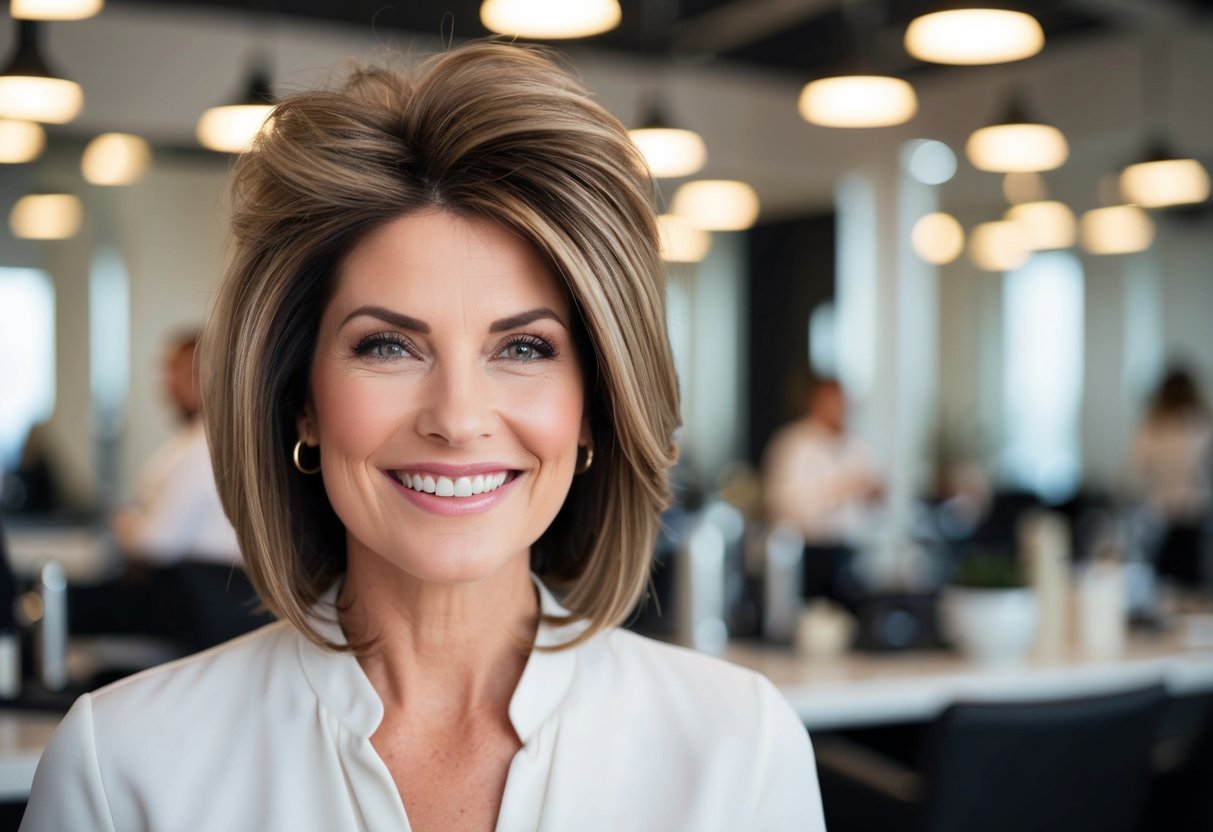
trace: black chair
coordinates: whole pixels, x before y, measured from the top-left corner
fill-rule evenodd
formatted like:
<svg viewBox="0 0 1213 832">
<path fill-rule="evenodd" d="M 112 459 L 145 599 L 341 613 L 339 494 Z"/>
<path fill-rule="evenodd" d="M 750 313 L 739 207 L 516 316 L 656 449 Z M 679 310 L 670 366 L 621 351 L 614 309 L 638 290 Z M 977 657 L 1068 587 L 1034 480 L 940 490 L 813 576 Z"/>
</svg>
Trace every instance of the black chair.
<svg viewBox="0 0 1213 832">
<path fill-rule="evenodd" d="M 918 767 L 912 767 L 839 736 L 815 739 L 819 774 L 828 828 L 833 832 L 892 829 L 931 832 L 1048 832 L 1059 829 L 1068 832 L 1133 832 L 1143 811 L 1152 776 L 1151 755 L 1165 694 L 1161 685 L 1125 693 L 1065 701 L 1014 703 L 960 703 L 952 705 L 926 729 Z"/>
</svg>

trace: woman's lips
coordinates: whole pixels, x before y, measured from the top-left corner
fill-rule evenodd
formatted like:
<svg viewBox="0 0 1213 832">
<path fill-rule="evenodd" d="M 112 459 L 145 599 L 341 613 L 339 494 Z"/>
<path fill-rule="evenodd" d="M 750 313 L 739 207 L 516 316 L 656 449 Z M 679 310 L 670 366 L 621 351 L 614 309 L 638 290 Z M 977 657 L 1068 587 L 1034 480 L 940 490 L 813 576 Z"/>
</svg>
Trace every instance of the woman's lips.
<svg viewBox="0 0 1213 832">
<path fill-rule="evenodd" d="M 477 513 L 491 509 L 505 498 L 520 475 L 520 471 L 504 469 L 460 476 L 449 476 L 431 471 L 417 470 L 394 470 L 385 472 L 389 479 L 412 504 L 428 512 L 446 516 Z"/>
</svg>

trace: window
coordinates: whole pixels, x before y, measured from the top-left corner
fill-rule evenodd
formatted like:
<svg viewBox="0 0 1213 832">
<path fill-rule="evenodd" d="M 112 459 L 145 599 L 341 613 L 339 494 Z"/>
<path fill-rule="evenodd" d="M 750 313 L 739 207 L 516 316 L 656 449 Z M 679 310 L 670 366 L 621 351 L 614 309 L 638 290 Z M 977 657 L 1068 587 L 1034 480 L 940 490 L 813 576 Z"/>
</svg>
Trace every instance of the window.
<svg viewBox="0 0 1213 832">
<path fill-rule="evenodd" d="M 1047 500 L 1060 501 L 1072 493 L 1081 478 L 1079 425 L 1083 378 L 1083 273 L 1077 257 L 1067 251 L 1036 254 L 1022 268 L 1005 276 L 1003 287 L 1004 338 L 1004 410 L 1006 427 L 1002 459 L 1005 476 L 1013 483 L 1034 491 Z"/>
<path fill-rule="evenodd" d="M 15 468 L 29 429 L 34 425 L 49 418 L 54 408 L 55 392 L 55 301 L 52 283 L 45 273 L 37 270 L 0 268 L 0 365 L 3 369 L 0 396 L 0 462 L 5 470 Z"/>
</svg>

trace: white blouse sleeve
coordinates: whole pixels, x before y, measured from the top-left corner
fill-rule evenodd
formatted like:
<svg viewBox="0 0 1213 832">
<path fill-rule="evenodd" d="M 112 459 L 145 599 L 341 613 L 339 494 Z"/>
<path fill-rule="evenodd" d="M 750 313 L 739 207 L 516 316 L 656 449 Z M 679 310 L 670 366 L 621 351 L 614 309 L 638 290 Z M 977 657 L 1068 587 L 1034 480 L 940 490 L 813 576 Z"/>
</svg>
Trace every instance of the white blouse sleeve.
<svg viewBox="0 0 1213 832">
<path fill-rule="evenodd" d="M 808 734 L 801 720 L 787 701 L 766 677 L 759 677 L 759 754 L 754 773 L 755 810 L 753 823 L 747 828 L 759 832 L 824 832 L 825 825 L 814 755 Z"/>
<path fill-rule="evenodd" d="M 91 696 L 86 694 L 78 699 L 54 733 L 38 764 L 25 814 L 20 828 L 21 832 L 75 832 L 80 829 L 116 832 L 103 787 L 95 743 Z"/>
</svg>

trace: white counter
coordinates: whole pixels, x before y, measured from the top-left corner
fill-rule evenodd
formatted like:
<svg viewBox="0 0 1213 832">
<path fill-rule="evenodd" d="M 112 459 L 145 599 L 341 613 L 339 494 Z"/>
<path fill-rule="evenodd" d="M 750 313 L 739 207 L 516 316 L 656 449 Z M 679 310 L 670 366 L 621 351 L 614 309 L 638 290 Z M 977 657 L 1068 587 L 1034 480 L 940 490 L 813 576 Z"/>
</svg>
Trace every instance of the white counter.
<svg viewBox="0 0 1213 832">
<path fill-rule="evenodd" d="M 799 656 L 791 650 L 744 645 L 731 645 L 724 658 L 766 674 L 786 696 L 811 731 L 933 719 L 950 703 L 961 700 L 1055 699 L 1081 697 L 1121 691 L 1160 682 L 1174 695 L 1213 692 L 1213 649 L 1184 649 L 1177 634 L 1154 636 L 1132 636 L 1123 655 L 1113 659 L 1092 659 L 1075 652 L 1049 659 L 1034 658 L 1021 665 L 1006 667 L 980 666 L 948 651 L 889 654 L 849 654 L 833 659 L 812 659 Z"/>
</svg>

